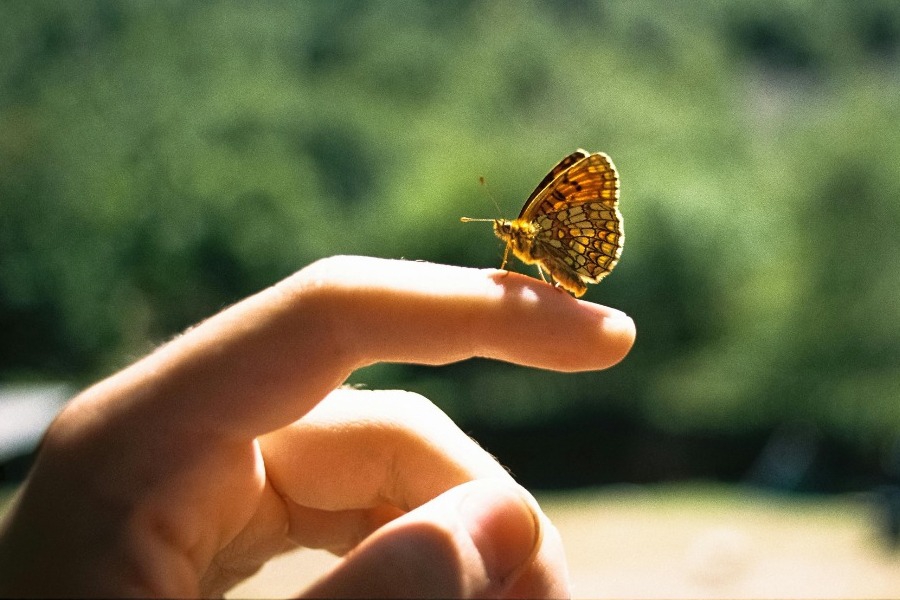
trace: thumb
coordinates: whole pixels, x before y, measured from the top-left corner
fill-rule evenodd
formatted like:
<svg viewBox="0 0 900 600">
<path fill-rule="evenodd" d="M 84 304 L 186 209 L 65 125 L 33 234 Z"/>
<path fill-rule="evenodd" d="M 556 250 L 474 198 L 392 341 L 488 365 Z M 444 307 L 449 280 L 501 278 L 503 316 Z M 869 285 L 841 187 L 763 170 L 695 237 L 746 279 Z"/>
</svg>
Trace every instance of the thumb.
<svg viewBox="0 0 900 600">
<path fill-rule="evenodd" d="M 499 480 L 475 480 L 453 488 L 429 502 L 380 528 L 346 556 L 335 569 L 304 593 L 304 597 L 419 597 L 453 597 L 457 598 L 498 596 L 511 587 L 537 554 L 541 539 L 541 521 L 536 503 L 522 488 Z"/>
</svg>

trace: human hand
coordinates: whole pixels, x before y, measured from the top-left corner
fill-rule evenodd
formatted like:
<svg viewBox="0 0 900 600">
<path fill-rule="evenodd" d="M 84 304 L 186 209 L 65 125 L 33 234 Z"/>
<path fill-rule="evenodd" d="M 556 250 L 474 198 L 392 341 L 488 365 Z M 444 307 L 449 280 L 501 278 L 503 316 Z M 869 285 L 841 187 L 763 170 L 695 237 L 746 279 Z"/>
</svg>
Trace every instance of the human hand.
<svg viewBox="0 0 900 600">
<path fill-rule="evenodd" d="M 0 595 L 207 596 L 221 594 L 277 554 L 298 545 L 325 548 L 345 557 L 304 596 L 556 597 L 568 594 L 564 554 L 558 534 L 534 501 L 504 470 L 427 400 L 406 392 L 371 392 L 338 388 L 355 368 L 385 361 L 437 365 L 479 356 L 560 371 L 602 369 L 621 360 L 634 342 L 634 323 L 619 311 L 576 300 L 534 279 L 512 273 L 358 257 L 337 257 L 317 262 L 280 283 L 221 312 L 141 360 L 78 395 L 50 426 L 30 475 L 0 532 Z M 565 332 L 566 342 L 549 346 L 536 327 Z"/>
</svg>

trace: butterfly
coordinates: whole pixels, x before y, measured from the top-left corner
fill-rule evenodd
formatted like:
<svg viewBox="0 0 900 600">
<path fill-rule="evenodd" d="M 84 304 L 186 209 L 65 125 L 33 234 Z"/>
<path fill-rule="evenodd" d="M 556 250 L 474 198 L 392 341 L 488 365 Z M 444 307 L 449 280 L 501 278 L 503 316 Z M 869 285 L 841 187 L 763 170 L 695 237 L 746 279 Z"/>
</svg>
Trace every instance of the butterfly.
<svg viewBox="0 0 900 600">
<path fill-rule="evenodd" d="M 544 178 L 528 198 L 516 220 L 462 218 L 462 222 L 481 221 L 492 222 L 495 234 L 506 243 L 501 270 L 507 265 L 510 249 L 524 264 L 536 264 L 543 280 L 547 281 L 544 270 L 550 274 L 556 285 L 580 298 L 587 290 L 586 283 L 597 283 L 609 274 L 619 261 L 624 243 L 623 218 L 618 208 L 619 180 L 617 171 L 609 156 L 602 152 L 592 153 L 579 149 L 561 160 Z"/>
</svg>

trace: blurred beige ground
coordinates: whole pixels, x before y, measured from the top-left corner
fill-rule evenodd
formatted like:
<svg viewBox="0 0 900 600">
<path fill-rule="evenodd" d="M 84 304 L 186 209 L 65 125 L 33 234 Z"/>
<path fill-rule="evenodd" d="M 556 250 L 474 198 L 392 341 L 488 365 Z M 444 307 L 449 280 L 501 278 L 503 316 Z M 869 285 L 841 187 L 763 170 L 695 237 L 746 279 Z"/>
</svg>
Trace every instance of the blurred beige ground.
<svg viewBox="0 0 900 600">
<path fill-rule="evenodd" d="M 614 488 L 539 496 L 542 506 L 561 531 L 566 546 L 575 598 L 900 598 L 900 551 L 891 551 L 877 533 L 877 513 L 865 496 L 813 497 L 767 494 L 739 487 L 680 484 Z M 259 598 L 290 597 L 320 576 L 338 559 L 322 551 L 299 550 L 273 560 L 263 570 L 227 595 L 231 598 Z M 7 496 L 0 492 L 0 514 Z"/>
<path fill-rule="evenodd" d="M 541 504 L 562 532 L 569 560 L 575 598 L 900 598 L 900 552 L 892 552 L 877 536 L 876 517 L 872 505 L 862 497 L 808 497 L 763 494 L 742 488 L 687 485 L 658 485 L 539 496 Z M 231 598 L 287 596 L 314 580 L 337 559 L 323 552 L 301 550 L 272 561 L 265 569 L 229 594 Z"/>
</svg>

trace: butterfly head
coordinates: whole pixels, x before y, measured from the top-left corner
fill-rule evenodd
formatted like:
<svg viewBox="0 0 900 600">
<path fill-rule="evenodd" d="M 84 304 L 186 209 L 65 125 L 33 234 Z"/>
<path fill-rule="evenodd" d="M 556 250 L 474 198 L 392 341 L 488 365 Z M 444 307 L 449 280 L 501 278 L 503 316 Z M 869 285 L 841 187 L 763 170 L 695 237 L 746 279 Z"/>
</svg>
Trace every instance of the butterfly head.
<svg viewBox="0 0 900 600">
<path fill-rule="evenodd" d="M 462 217 L 461 221 L 466 222 L 479 221 L 492 223 L 495 235 L 507 244 L 507 250 L 511 249 L 519 258 L 528 256 L 528 249 L 531 247 L 537 228 L 533 223 L 524 221 L 520 219 L 513 220 L 501 219 L 475 219 L 467 217 Z"/>
<path fill-rule="evenodd" d="M 492 221 L 493 223 L 493 228 L 497 236 L 505 241 L 509 241 L 513 235 L 513 225 L 511 221 L 504 219 L 496 219 Z"/>
</svg>

